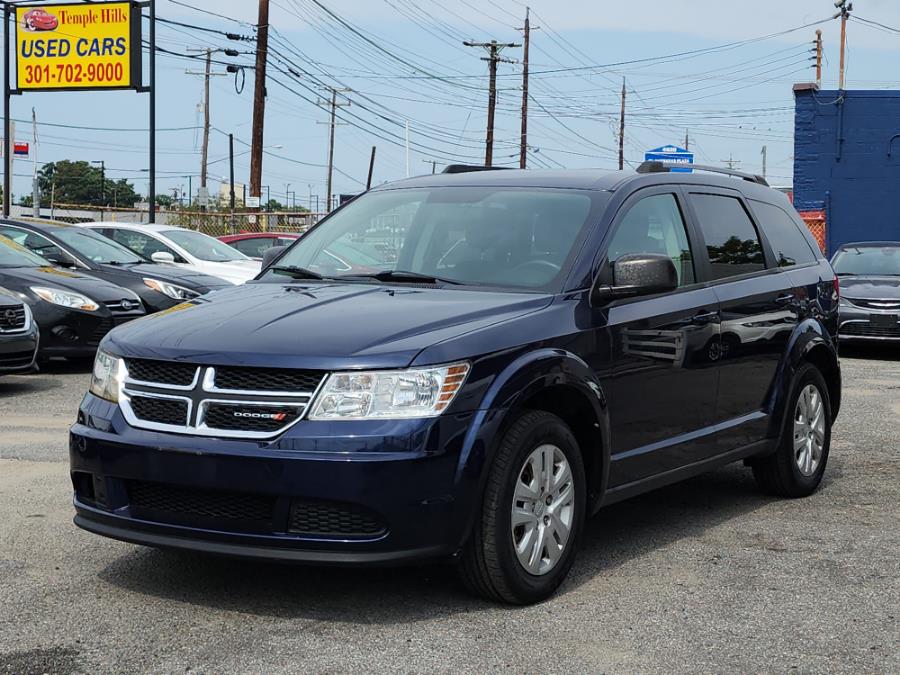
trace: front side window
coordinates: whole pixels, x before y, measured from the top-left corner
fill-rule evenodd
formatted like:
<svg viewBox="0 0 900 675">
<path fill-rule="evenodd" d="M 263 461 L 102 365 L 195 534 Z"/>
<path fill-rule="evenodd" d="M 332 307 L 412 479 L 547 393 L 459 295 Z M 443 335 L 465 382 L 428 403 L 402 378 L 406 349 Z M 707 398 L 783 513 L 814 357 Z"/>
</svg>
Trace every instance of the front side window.
<svg viewBox="0 0 900 675">
<path fill-rule="evenodd" d="M 31 232 L 8 227 L 0 227 L 0 235 L 8 238 L 24 247 L 45 259 L 58 259 L 63 257 L 63 253 L 56 244 L 44 237 Z"/>
<path fill-rule="evenodd" d="M 782 267 L 805 264 L 815 262 L 816 256 L 795 220 L 786 212 L 778 206 L 755 200 L 751 200 L 751 207 L 755 214 L 772 247 L 778 267 Z"/>
<path fill-rule="evenodd" d="M 679 286 L 692 284 L 695 280 L 694 267 L 683 218 L 675 194 L 661 194 L 642 198 L 630 207 L 622 218 L 613 236 L 607 251 L 608 260 L 613 263 L 623 255 L 644 253 L 666 255 L 673 261 L 678 275 Z"/>
<path fill-rule="evenodd" d="M 45 259 L 33 253 L 28 249 L 15 241 L 0 234 L 0 267 L 43 267 L 49 264 Z"/>
<path fill-rule="evenodd" d="M 161 233 L 197 259 L 209 262 L 227 262 L 241 260 L 248 260 L 247 256 L 236 249 L 214 238 L 202 233 L 188 230 L 166 230 Z"/>
<path fill-rule="evenodd" d="M 900 246 L 850 246 L 839 250 L 831 264 L 838 275 L 853 276 L 859 275 L 866 276 L 900 276 Z"/>
<path fill-rule="evenodd" d="M 154 253 L 161 252 L 172 254 L 176 262 L 181 263 L 187 262 L 175 250 L 156 239 L 144 233 L 132 230 L 122 229 L 113 229 L 111 233 L 113 240 L 125 246 L 145 258 L 150 259 Z"/>
<path fill-rule="evenodd" d="M 765 267 L 765 260 L 762 246 L 756 229 L 740 200 L 734 197 L 710 194 L 691 194 L 690 198 L 698 219 L 706 244 L 713 279 L 719 279 L 762 271 Z"/>
<path fill-rule="evenodd" d="M 594 203 L 609 198 L 603 193 L 572 190 L 476 187 L 443 187 L 435 188 L 384 190 L 361 196 L 305 235 L 279 262 L 279 267 L 302 267 L 332 278 L 364 277 L 393 272 L 409 272 L 468 285 L 483 285 L 527 289 L 557 289 L 584 233 Z"/>
<path fill-rule="evenodd" d="M 135 264 L 144 261 L 127 248 L 89 230 L 78 228 L 61 228 L 55 231 L 55 236 L 71 249 L 95 263 Z"/>
</svg>

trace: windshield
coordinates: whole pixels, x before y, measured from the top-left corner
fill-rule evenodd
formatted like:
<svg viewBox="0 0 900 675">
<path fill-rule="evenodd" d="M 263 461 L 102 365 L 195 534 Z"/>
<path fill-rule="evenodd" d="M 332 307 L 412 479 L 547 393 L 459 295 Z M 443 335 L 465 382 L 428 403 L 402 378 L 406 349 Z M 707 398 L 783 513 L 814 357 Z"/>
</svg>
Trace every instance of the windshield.
<svg viewBox="0 0 900 675">
<path fill-rule="evenodd" d="M 300 267 L 328 277 L 347 278 L 380 274 L 384 280 L 390 272 L 410 273 L 463 284 L 528 289 L 557 290 L 584 234 L 592 205 L 603 193 L 558 189 L 444 187 L 440 188 L 385 190 L 367 194 L 352 202 L 305 235 L 278 263 L 278 268 Z M 280 269 L 268 271 L 266 278 L 278 277 Z"/>
<path fill-rule="evenodd" d="M 241 261 L 250 259 L 238 250 L 214 238 L 199 232 L 187 230 L 165 230 L 162 234 L 184 249 L 191 255 L 201 260 L 211 262 L 218 262 Z"/>
<path fill-rule="evenodd" d="M 43 258 L 33 253 L 26 248 L 6 237 L 0 235 L 0 267 L 39 267 L 50 266 L 50 263 Z"/>
<path fill-rule="evenodd" d="M 836 273 L 845 275 L 900 276 L 900 246 L 887 246 L 883 247 L 867 246 L 841 249 L 835 257 L 832 264 Z"/>
<path fill-rule="evenodd" d="M 53 231 L 54 235 L 67 246 L 79 254 L 95 263 L 105 263 L 128 264 L 144 262 L 146 261 L 127 248 L 103 236 L 89 230 L 74 228 L 60 228 Z"/>
</svg>

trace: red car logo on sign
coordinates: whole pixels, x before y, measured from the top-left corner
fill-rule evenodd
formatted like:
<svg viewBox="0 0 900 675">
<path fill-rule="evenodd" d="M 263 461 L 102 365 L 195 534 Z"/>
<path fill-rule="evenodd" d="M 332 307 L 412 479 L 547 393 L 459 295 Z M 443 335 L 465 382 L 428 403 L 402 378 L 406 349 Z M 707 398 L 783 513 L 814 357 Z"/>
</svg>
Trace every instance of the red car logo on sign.
<svg viewBox="0 0 900 675">
<path fill-rule="evenodd" d="M 58 20 L 56 16 L 47 12 L 42 9 L 36 8 L 26 13 L 23 17 L 23 26 L 26 31 L 34 32 L 55 30 L 58 26 Z"/>
</svg>

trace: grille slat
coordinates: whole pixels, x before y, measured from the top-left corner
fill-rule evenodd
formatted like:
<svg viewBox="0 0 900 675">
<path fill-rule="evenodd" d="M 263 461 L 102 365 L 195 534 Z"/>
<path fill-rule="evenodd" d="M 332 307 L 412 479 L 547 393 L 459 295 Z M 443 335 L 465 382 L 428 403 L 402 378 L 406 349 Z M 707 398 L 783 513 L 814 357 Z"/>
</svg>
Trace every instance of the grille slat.
<svg viewBox="0 0 900 675">
<path fill-rule="evenodd" d="M 323 373 L 318 371 L 268 368 L 236 367 L 216 367 L 215 386 L 220 389 L 252 391 L 300 392 L 312 392 L 317 388 L 323 377 Z"/>
<path fill-rule="evenodd" d="M 280 406 L 266 406 L 239 404 L 209 403 L 203 422 L 211 429 L 234 430 L 257 432 L 274 432 L 295 421 L 302 413 L 305 406 L 298 407 Z"/>
<path fill-rule="evenodd" d="M 189 386 L 193 383 L 198 366 L 192 364 L 146 359 L 126 359 L 126 365 L 130 377 L 135 380 L 175 386 Z"/>
<path fill-rule="evenodd" d="M 371 537 L 379 535 L 387 530 L 382 519 L 372 511 L 356 505 L 322 501 L 293 500 L 291 504 L 288 532 L 296 534 L 355 537 Z"/>
<path fill-rule="evenodd" d="M 132 396 L 130 402 L 131 408 L 138 419 L 159 424 L 163 424 L 183 426 L 187 424 L 188 408 L 187 401 L 139 396 Z"/>
<path fill-rule="evenodd" d="M 845 323 L 839 328 L 839 335 L 850 336 L 873 337 L 887 337 L 900 338 L 900 323 L 897 323 L 893 326 L 878 326 L 868 323 Z"/>
<path fill-rule="evenodd" d="M 128 481 L 128 494 L 133 515 L 155 521 L 182 524 L 196 523 L 210 525 L 217 521 L 224 521 L 229 530 L 240 530 L 262 532 L 273 532 L 273 519 L 276 497 L 247 493 L 203 490 L 143 481 Z"/>
</svg>

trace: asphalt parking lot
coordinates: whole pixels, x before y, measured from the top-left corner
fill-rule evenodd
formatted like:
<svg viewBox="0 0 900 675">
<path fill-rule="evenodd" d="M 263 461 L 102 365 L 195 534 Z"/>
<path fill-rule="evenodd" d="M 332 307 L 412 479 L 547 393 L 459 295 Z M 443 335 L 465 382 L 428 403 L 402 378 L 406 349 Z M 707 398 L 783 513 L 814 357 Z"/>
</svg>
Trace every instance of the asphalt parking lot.
<svg viewBox="0 0 900 675">
<path fill-rule="evenodd" d="M 759 495 L 748 470 L 736 465 L 609 508 L 589 524 L 584 545 L 568 582 L 553 600 L 528 608 L 496 607 L 463 594 L 450 568 L 351 570 L 269 565 L 152 550 L 99 538 L 76 529 L 71 523 L 66 431 L 88 382 L 86 367 L 60 363 L 41 374 L 0 378 L 0 673 L 225 672 L 430 672 L 506 670 L 512 672 L 900 672 L 900 349 L 845 352 L 843 359 L 844 401 L 822 490 L 806 500 L 780 501 Z"/>
</svg>

